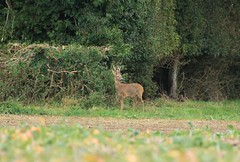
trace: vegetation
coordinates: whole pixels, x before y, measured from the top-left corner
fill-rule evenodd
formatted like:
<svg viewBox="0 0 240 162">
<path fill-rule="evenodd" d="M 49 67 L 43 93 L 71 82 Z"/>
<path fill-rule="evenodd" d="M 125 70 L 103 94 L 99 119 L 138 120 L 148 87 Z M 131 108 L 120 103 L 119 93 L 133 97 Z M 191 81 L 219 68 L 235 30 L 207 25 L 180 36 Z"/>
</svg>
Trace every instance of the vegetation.
<svg viewBox="0 0 240 162">
<path fill-rule="evenodd" d="M 2 90 L 0 94 L 2 100 L 8 99 L 8 97 L 15 98 L 22 100 L 26 98 L 29 103 L 35 100 L 51 99 L 60 100 L 61 98 L 68 97 L 93 98 L 101 102 L 111 101 L 110 94 L 114 94 L 113 84 L 114 84 L 111 72 L 107 66 L 107 59 L 111 56 L 110 52 L 106 55 L 105 47 L 93 47 L 89 48 L 75 45 L 65 46 L 50 46 L 47 44 L 40 44 L 24 45 L 14 44 L 9 46 L 11 50 L 7 56 L 11 55 L 9 60 L 5 60 L 3 65 L 4 69 L 0 74 L 2 79 L 2 83 L 0 86 Z M 92 105 L 86 105 L 87 107 Z"/>
<path fill-rule="evenodd" d="M 182 103 L 171 101 L 157 100 L 153 102 L 148 102 L 145 106 L 145 111 L 142 111 L 141 107 L 134 111 L 132 107 L 131 108 L 132 103 L 125 105 L 125 108 L 123 112 L 119 111 L 121 106 L 115 107 L 107 107 L 95 106 L 88 109 L 79 103 L 79 105 L 66 105 L 74 103 L 71 101 L 65 101 L 65 105 L 58 103 L 47 105 L 38 104 L 25 106 L 20 103 L 12 102 L 2 102 L 0 105 L 0 114 L 16 114 L 39 115 L 50 115 L 73 116 L 96 117 L 102 117 L 125 118 L 148 118 L 171 119 L 187 119 L 216 120 L 239 121 L 240 105 L 239 107 L 240 102 L 236 101 L 213 102 L 193 101 L 187 101 Z"/>
<path fill-rule="evenodd" d="M 208 128 L 200 130 L 180 131 L 176 131 L 169 134 L 164 134 L 160 132 L 153 132 L 149 131 L 143 132 L 139 132 L 135 130 L 130 130 L 126 132 L 119 132 L 111 133 L 98 129 L 87 129 L 80 126 L 66 127 L 68 126 L 39 127 L 31 126 L 23 126 L 19 128 L 0 128 L 0 143 L 1 161 L 13 161 L 17 160 L 26 161 L 80 161 L 85 161 L 89 162 L 94 161 L 127 161 L 131 162 L 140 161 L 207 161 L 231 161 L 236 162 L 240 160 L 239 144 L 240 132 L 229 126 L 229 130 L 224 133 L 212 133 L 210 129 Z"/>
<path fill-rule="evenodd" d="M 65 96 L 87 98 L 98 95 L 103 97 L 102 101 L 110 101 L 114 94 L 109 72 L 110 68 L 114 64 L 122 65 L 123 71 L 126 82 L 138 82 L 145 88 L 144 98 L 152 99 L 164 93 L 176 99 L 180 91 L 186 92 L 188 98 L 202 100 L 214 100 L 235 99 L 239 98 L 239 67 L 240 35 L 239 26 L 240 4 L 238 0 L 223 1 L 181 0 L 154 0 L 150 1 L 146 0 L 130 1 L 89 0 L 47 1 L 15 1 L 7 0 L 0 4 L 0 18 L 5 21 L 0 22 L 1 47 L 0 54 L 0 67 L 5 70 L 0 72 L 1 102 L 12 98 L 32 101 L 44 99 L 60 99 Z M 64 81 L 64 85 L 49 89 L 51 71 L 46 71 L 48 63 L 57 73 L 54 81 Z M 87 59 L 91 61 L 89 78 L 84 75 L 84 66 L 75 67 Z M 68 46 L 65 51 L 53 49 L 64 46 Z M 12 49 L 15 43 L 20 44 L 20 49 Z M 101 48 L 110 50 L 102 56 Z M 39 44 L 49 44 L 48 48 L 43 47 L 39 48 Z M 67 72 L 78 71 L 77 75 Z M 35 47 L 30 50 L 25 49 L 30 46 Z M 71 84 L 76 88 L 68 88 Z M 63 74 L 64 80 L 59 76 Z M 65 73 L 58 73 L 65 70 Z M 89 55 L 95 53 L 93 57 Z M 20 78 L 20 74 L 25 77 Z M 77 92 L 76 87 L 80 88 Z M 93 50 L 92 47 L 98 47 Z M 80 89 L 85 86 L 84 90 Z M 85 83 L 85 81 L 93 83 Z"/>
<path fill-rule="evenodd" d="M 239 85 L 240 81 L 239 61 L 240 49 L 240 0 L 137 0 L 133 1 L 117 0 L 52 0 L 38 1 L 6 0 L 0 5 L 0 25 L 0 114 L 52 115 L 125 118 L 191 119 L 240 121 Z M 201 129 L 195 129 L 190 125 L 190 131 L 176 131 L 166 134 L 159 132 L 140 132 L 131 129 L 125 132 L 116 132 L 112 133 L 99 129 L 89 129 L 78 126 L 71 126 L 61 125 L 45 127 L 29 126 L 23 125 L 17 128 L 4 127 L 0 128 L 0 161 L 99 161 L 127 161 L 131 162 L 144 161 L 240 161 L 240 132 L 230 125 L 226 133 L 212 132 L 208 127 Z M 131 100 L 126 101 L 126 106 L 123 111 L 119 111 L 119 105 L 115 95 L 114 80 L 111 70 L 114 64 L 121 66 L 124 82 L 129 83 L 137 82 L 144 87 L 145 112 L 141 107 L 134 111 Z"/>
</svg>

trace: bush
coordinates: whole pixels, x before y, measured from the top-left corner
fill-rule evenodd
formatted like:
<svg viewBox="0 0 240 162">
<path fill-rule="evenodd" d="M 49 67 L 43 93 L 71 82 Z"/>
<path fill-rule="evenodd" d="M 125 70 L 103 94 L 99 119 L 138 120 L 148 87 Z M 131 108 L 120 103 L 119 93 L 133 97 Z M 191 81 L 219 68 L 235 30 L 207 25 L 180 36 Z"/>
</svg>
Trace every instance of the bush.
<svg viewBox="0 0 240 162">
<path fill-rule="evenodd" d="M 19 104 L 12 102 L 8 101 L 10 102 L 0 102 L 0 113 L 3 114 L 21 114 L 21 106 Z"/>
<path fill-rule="evenodd" d="M 2 90 L 0 93 L 0 100 L 6 100 L 10 98 L 17 98 L 21 100 L 31 102 L 35 100 L 43 100 L 48 99 L 59 100 L 64 97 L 82 98 L 86 98 L 90 99 L 87 105 L 91 105 L 95 102 L 98 104 L 103 103 L 114 95 L 114 83 L 110 68 L 111 62 L 108 62 L 108 57 L 104 48 L 106 47 L 85 47 L 77 45 L 61 46 L 51 46 L 47 44 L 34 44 L 30 45 L 10 44 L 8 48 L 9 53 L 8 54 L 9 58 L 3 57 L 4 58 L 1 64 L 3 70 L 0 73 L 0 89 Z"/>
<path fill-rule="evenodd" d="M 88 99 L 83 100 L 83 102 L 81 102 L 81 107 L 86 108 L 91 108 L 95 105 L 100 106 L 106 106 L 105 101 L 106 103 L 106 99 L 104 95 L 105 94 L 103 94 L 99 92 L 93 92 L 95 93 L 91 93 L 87 98 Z"/>
</svg>

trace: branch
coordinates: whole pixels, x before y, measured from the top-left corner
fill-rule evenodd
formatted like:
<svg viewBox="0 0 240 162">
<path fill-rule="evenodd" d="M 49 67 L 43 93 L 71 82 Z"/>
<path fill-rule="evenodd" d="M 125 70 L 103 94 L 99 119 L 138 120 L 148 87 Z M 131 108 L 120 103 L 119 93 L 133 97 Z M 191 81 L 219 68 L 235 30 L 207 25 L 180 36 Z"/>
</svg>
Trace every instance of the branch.
<svg viewBox="0 0 240 162">
<path fill-rule="evenodd" d="M 64 70 L 62 71 L 56 71 L 49 69 L 47 70 L 54 73 L 66 73 L 73 74 L 79 72 L 77 71 L 68 71 Z"/>
<path fill-rule="evenodd" d="M 10 12 L 14 11 L 12 9 L 12 5 L 10 0 L 6 0 L 5 3 L 7 4 L 8 8 L 7 14 L 4 26 L 2 32 L 3 30 L 1 41 L 1 43 L 4 39 L 5 34 L 7 25 L 8 24 L 9 16 Z M 13 26 L 12 24 L 12 28 L 13 30 Z M 13 16 L 14 18 L 14 15 Z"/>
<path fill-rule="evenodd" d="M 12 10 L 12 5 L 10 0 L 5 0 L 6 5 L 7 3 L 8 8 Z"/>
<path fill-rule="evenodd" d="M 50 64 L 47 64 L 48 69 L 47 70 L 51 72 L 60 74 L 61 73 L 66 73 L 73 74 L 79 72 L 75 70 L 76 71 L 70 71 L 64 70 L 60 71 L 56 71 L 49 69 L 52 68 L 48 65 Z"/>
</svg>

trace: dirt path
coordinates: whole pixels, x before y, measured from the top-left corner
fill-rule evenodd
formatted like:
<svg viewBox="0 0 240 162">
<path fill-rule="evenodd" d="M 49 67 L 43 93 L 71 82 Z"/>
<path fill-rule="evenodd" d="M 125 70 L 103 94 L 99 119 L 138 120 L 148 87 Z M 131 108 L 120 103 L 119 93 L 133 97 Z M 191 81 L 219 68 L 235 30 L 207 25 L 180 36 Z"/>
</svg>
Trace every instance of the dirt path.
<svg viewBox="0 0 240 162">
<path fill-rule="evenodd" d="M 190 129 L 189 124 L 190 121 L 195 128 L 200 128 L 208 126 L 210 128 L 215 132 L 222 132 L 226 131 L 228 125 L 233 125 L 236 129 L 240 129 L 240 122 L 230 121 L 226 121 L 204 120 L 178 120 L 156 119 L 126 119 L 104 118 L 100 118 L 78 117 L 73 117 L 51 116 L 39 116 L 17 115 L 0 115 L 0 127 L 7 126 L 18 126 L 22 124 L 35 125 L 47 125 L 45 126 L 60 124 L 65 124 L 69 125 L 80 124 L 81 126 L 88 127 L 92 128 L 97 127 L 103 128 L 109 131 L 124 130 L 131 128 L 141 131 L 146 131 L 147 129 L 152 130 L 156 130 L 164 132 L 170 132 L 174 130 L 186 130 Z"/>
</svg>

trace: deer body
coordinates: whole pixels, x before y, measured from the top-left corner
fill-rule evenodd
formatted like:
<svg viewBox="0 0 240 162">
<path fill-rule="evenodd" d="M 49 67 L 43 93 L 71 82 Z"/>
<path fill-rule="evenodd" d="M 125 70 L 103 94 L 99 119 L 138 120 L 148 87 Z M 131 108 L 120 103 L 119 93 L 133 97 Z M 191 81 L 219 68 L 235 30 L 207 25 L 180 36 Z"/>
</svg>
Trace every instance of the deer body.
<svg viewBox="0 0 240 162">
<path fill-rule="evenodd" d="M 118 69 L 116 69 L 114 68 L 113 74 L 114 74 L 115 87 L 117 94 L 120 98 L 121 110 L 122 112 L 124 105 L 124 100 L 126 97 L 130 97 L 130 98 L 134 99 L 135 107 L 139 106 L 138 105 L 138 99 L 140 99 L 142 103 L 143 109 L 144 111 L 144 102 L 142 98 L 143 92 L 144 92 L 144 88 L 140 84 L 136 83 L 127 84 L 121 83 L 122 76 L 121 75 L 119 67 Z"/>
</svg>

